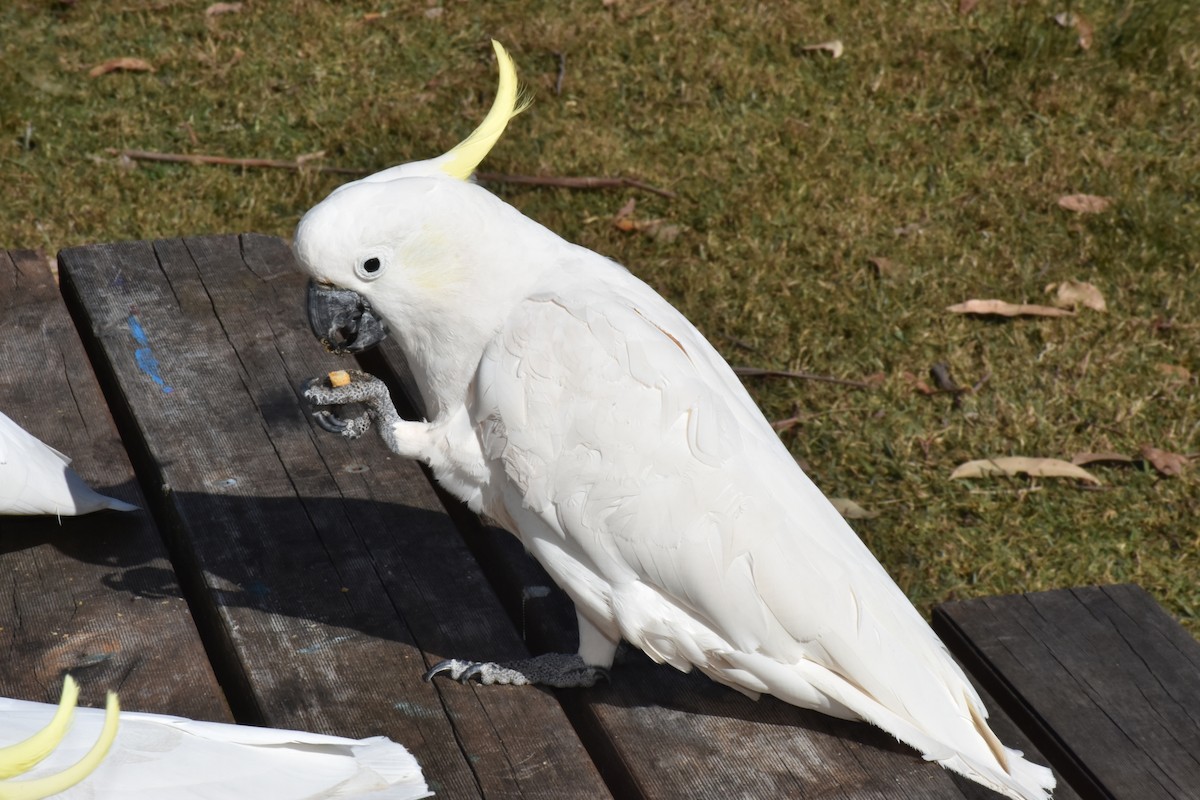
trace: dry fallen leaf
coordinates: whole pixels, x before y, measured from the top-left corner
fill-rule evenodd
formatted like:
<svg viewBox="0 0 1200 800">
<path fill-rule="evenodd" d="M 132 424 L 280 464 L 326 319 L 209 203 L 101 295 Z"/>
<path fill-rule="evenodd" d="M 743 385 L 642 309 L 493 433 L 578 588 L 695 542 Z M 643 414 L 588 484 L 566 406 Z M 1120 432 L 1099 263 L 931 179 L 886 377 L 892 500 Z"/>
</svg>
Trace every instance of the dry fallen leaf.
<svg viewBox="0 0 1200 800">
<path fill-rule="evenodd" d="M 211 17 L 225 14 L 238 13 L 243 10 L 243 3 L 239 2 L 217 2 L 209 6 L 205 11 L 205 15 Z"/>
<path fill-rule="evenodd" d="M 962 303 L 950 306 L 946 310 L 953 313 L 987 315 L 996 315 L 1009 317 L 1024 316 L 1038 316 L 1055 317 L 1070 316 L 1074 313 L 1065 309 L 1029 304 L 1012 304 L 1004 301 L 992 299 L 972 299 Z"/>
<path fill-rule="evenodd" d="M 958 15 L 969 15 L 977 6 L 980 0 L 959 0 L 958 9 Z"/>
<path fill-rule="evenodd" d="M 879 278 L 887 280 L 903 277 L 906 271 L 904 266 L 886 257 L 870 257 L 867 262 L 874 268 Z"/>
<path fill-rule="evenodd" d="M 133 57 L 121 57 L 111 59 L 95 66 L 89 71 L 88 75 L 93 78 L 116 71 L 154 72 L 154 68 L 145 60 Z"/>
<path fill-rule="evenodd" d="M 1058 459 L 1011 456 L 991 459 L 969 461 L 957 467 L 950 475 L 950 479 L 975 478 L 999 475 L 1012 476 L 1024 474 L 1034 477 L 1062 477 L 1080 480 L 1099 486 L 1101 481 L 1077 465 Z"/>
<path fill-rule="evenodd" d="M 1052 17 L 1056 24 L 1063 28 L 1074 28 L 1078 36 L 1078 43 L 1081 49 L 1086 50 L 1090 49 L 1093 40 L 1094 30 L 1093 26 L 1081 16 L 1073 12 L 1061 12 Z"/>
<path fill-rule="evenodd" d="M 873 512 L 869 511 L 854 501 L 846 498 L 830 497 L 830 502 L 845 519 L 869 519 L 877 516 L 877 512 Z"/>
<path fill-rule="evenodd" d="M 664 219 L 636 220 L 632 215 L 636 207 L 636 198 L 632 198 L 620 208 L 611 222 L 616 229 L 626 232 L 640 232 L 652 239 L 666 243 L 670 243 L 676 240 L 683 230 L 682 226 L 676 224 L 668 223 Z"/>
<path fill-rule="evenodd" d="M 914 390 L 920 394 L 928 396 L 938 394 L 938 390 L 931 387 L 915 374 L 909 371 L 906 371 L 901 374 L 901 378 L 912 386 Z"/>
<path fill-rule="evenodd" d="M 782 420 L 771 422 L 771 426 L 777 433 L 781 434 L 801 424 L 804 419 L 800 416 L 796 415 Z"/>
<path fill-rule="evenodd" d="M 1112 199 L 1108 197 L 1086 194 L 1073 194 L 1063 196 L 1058 199 L 1057 203 L 1061 208 L 1078 213 L 1100 213 L 1108 209 L 1113 203 Z"/>
<path fill-rule="evenodd" d="M 639 232 L 654 240 L 666 243 L 670 243 L 676 240 L 683 230 L 682 226 L 669 223 L 662 219 L 640 220 L 635 220 L 629 217 L 614 220 L 614 226 L 619 230 L 627 232 Z"/>
<path fill-rule="evenodd" d="M 620 229 L 628 230 L 628 228 L 621 228 L 619 224 L 621 221 L 631 217 L 636 208 L 637 202 L 636 198 L 630 198 L 617 212 L 613 218 L 614 224 Z"/>
<path fill-rule="evenodd" d="M 1140 454 L 1163 476 L 1172 477 L 1179 476 L 1187 465 L 1189 460 L 1187 456 L 1155 448 L 1149 445 L 1141 445 Z"/>
<path fill-rule="evenodd" d="M 1081 49 L 1085 50 L 1089 50 L 1092 45 L 1094 34 L 1094 28 L 1087 20 L 1077 15 L 1075 25 L 1076 31 L 1078 35 L 1078 43 Z"/>
<path fill-rule="evenodd" d="M 839 40 L 832 40 L 825 42 L 804 46 L 800 49 L 805 52 L 823 52 L 828 53 L 834 59 L 840 58 L 844 51 L 843 43 Z"/>
<path fill-rule="evenodd" d="M 1134 458 L 1120 453 L 1112 452 L 1081 452 L 1072 457 L 1071 463 L 1080 466 L 1095 463 L 1111 463 L 1130 464 L 1134 463 Z"/>
<path fill-rule="evenodd" d="M 1061 308 L 1076 309 L 1081 306 L 1090 308 L 1102 312 L 1107 312 L 1106 303 L 1103 296 L 1097 287 L 1090 283 L 1070 280 L 1059 283 L 1052 283 L 1045 288 L 1047 293 L 1055 293 L 1052 301 L 1055 306 Z"/>
</svg>

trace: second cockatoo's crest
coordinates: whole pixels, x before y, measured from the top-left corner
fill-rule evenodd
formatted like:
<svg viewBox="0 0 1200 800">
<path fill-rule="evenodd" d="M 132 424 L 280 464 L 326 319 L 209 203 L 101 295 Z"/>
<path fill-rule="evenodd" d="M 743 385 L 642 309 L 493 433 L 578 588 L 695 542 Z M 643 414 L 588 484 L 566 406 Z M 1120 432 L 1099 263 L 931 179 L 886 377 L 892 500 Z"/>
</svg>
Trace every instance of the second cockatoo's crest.
<svg viewBox="0 0 1200 800">
<path fill-rule="evenodd" d="M 512 58 L 498 41 L 491 40 L 498 64 L 499 74 L 497 93 L 490 110 L 478 127 L 465 139 L 445 154 L 432 159 L 395 166 L 361 179 L 365 182 L 381 182 L 403 177 L 422 176 L 446 176 L 466 181 L 498 141 L 509 121 L 527 108 L 530 101 L 523 97 L 518 84 L 515 64 Z"/>
</svg>

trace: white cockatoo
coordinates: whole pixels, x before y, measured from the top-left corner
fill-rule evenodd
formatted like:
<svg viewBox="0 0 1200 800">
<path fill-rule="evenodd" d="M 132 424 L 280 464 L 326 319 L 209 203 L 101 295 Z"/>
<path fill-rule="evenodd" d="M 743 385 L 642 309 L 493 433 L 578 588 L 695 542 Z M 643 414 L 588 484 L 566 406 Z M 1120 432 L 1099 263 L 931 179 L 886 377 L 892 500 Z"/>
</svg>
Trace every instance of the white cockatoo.
<svg viewBox="0 0 1200 800">
<path fill-rule="evenodd" d="M 311 381 L 305 394 L 316 407 L 365 402 L 368 413 L 345 419 L 325 408 L 315 412 L 323 426 L 354 438 L 375 421 L 391 451 L 426 463 L 443 487 L 515 534 L 575 603 L 581 635 L 577 655 L 549 654 L 509 664 L 446 661 L 430 672 L 483 683 L 590 684 L 610 666 L 621 638 L 684 672 L 693 668 L 752 697 L 765 692 L 801 707 L 876 724 L 938 763 L 1012 798 L 1046 798 L 1055 782 L 1050 770 L 1027 761 L 992 734 L 981 698 L 935 634 L 866 547 L 798 465 L 721 356 L 675 308 L 619 264 L 564 240 L 471 181 L 469 176 L 520 108 L 512 59 L 495 43 L 501 78 L 495 105 L 471 137 L 438 158 L 397 166 L 338 188 L 303 217 L 293 241 L 297 260 L 310 275 L 309 314 L 314 330 L 331 350 L 354 352 L 370 346 L 390 332 L 400 343 L 431 419 L 400 420 L 381 381 L 359 372 L 339 388 L 322 379 Z"/>
<path fill-rule="evenodd" d="M 36 438 L 7 416 L 0 412 L 0 515 L 49 515 L 68 516 L 85 514 L 104 509 L 127 511 L 138 510 L 137 506 L 95 492 L 69 466 L 70 458 Z"/>
</svg>

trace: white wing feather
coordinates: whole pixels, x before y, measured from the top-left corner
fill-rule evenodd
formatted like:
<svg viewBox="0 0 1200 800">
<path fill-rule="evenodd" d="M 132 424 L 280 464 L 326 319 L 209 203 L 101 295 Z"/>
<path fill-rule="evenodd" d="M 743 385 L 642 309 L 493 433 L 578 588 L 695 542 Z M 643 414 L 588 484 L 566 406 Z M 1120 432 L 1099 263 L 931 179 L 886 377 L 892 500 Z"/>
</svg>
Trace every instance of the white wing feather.
<svg viewBox="0 0 1200 800">
<path fill-rule="evenodd" d="M 136 510 L 136 506 L 96 493 L 69 467 L 70 459 L 62 453 L 40 441 L 7 416 L 0 412 L 0 514 L 17 515 L 33 515 L 42 514 L 66 516 L 84 514 L 103 509 L 127 511 Z"/>
<path fill-rule="evenodd" d="M 686 319 L 648 287 L 615 265 L 597 282 L 594 262 L 581 279 L 569 268 L 516 308 L 485 354 L 476 377 L 472 414 L 487 456 L 505 475 L 485 507 L 495 518 L 511 520 L 515 532 L 575 601 L 583 614 L 612 640 L 622 636 L 657 660 L 685 670 L 693 668 L 751 695 L 765 691 L 795 704 L 877 724 L 932 759 L 1014 797 L 1044 798 L 1052 775 L 1002 746 L 983 722 L 987 714 L 977 694 L 933 632 L 849 526 L 796 464 L 724 360 Z"/>
</svg>

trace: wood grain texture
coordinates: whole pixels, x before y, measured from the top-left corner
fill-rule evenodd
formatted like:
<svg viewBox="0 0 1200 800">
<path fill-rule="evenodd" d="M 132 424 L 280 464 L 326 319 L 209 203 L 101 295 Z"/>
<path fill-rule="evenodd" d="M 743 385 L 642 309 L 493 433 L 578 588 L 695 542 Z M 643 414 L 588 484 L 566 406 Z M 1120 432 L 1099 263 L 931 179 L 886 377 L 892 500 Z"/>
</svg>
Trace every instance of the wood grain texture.
<svg viewBox="0 0 1200 800">
<path fill-rule="evenodd" d="M 1122 585 L 1080 588 L 948 603 L 935 609 L 934 626 L 953 649 L 1028 732 L 1051 761 L 1086 797 L 1144 799 L 1200 797 L 1200 645 L 1139 586 Z"/>
<path fill-rule="evenodd" d="M 172 555 L 196 597 L 197 614 L 240 717 L 260 723 L 350 736 L 387 735 L 414 751 L 433 789 L 445 797 L 603 797 L 607 791 L 553 696 L 536 690 L 483 691 L 420 681 L 424 669 L 462 644 L 519 658 L 526 651 L 422 474 L 414 465 L 391 456 L 373 436 L 351 444 L 314 427 L 299 393 L 302 381 L 347 365 L 319 348 L 304 318 L 304 283 L 284 242 L 251 235 L 90 246 L 61 253 L 64 290 L 92 347 L 129 445 L 158 490 L 148 500 L 169 529 Z"/>
<path fill-rule="evenodd" d="M 620 797 L 662 798 L 797 797 L 863 800 L 870 798 L 997 798 L 995 793 L 932 764 L 879 729 L 795 708 L 767 696 L 755 702 L 696 673 L 685 675 L 625 647 L 617 658 L 610 685 L 558 693 L 609 784 Z M 446 505 L 524 638 L 539 652 L 574 652 L 578 644 L 572 604 L 510 534 L 481 524 L 476 516 L 445 495 Z M 387 379 L 395 397 L 408 390 L 406 401 L 397 405 L 408 418 L 422 418 L 420 398 L 412 395 L 403 355 L 395 343 L 388 341 L 376 352 L 359 357 L 365 369 Z M 1004 740 L 1044 764 L 1027 739 L 992 704 L 995 727 Z M 464 642 L 455 649 L 458 657 L 491 660 L 495 655 Z M 1068 788 L 1055 795 L 1063 800 L 1072 800 L 1077 796 Z"/>
<path fill-rule="evenodd" d="M 106 690 L 118 689 L 124 709 L 179 714 L 206 720 L 228 721 L 232 718 L 209 664 L 153 519 L 146 510 L 129 513 L 105 511 L 81 517 L 0 517 L 0 695 L 56 703 L 64 674 L 71 673 L 81 682 L 83 705 L 102 706 Z M 0 409 L 37 437 L 73 458 L 72 467 L 90 484 L 106 494 L 146 507 L 130 464 L 45 258 L 35 252 L 0 253 Z"/>
</svg>

